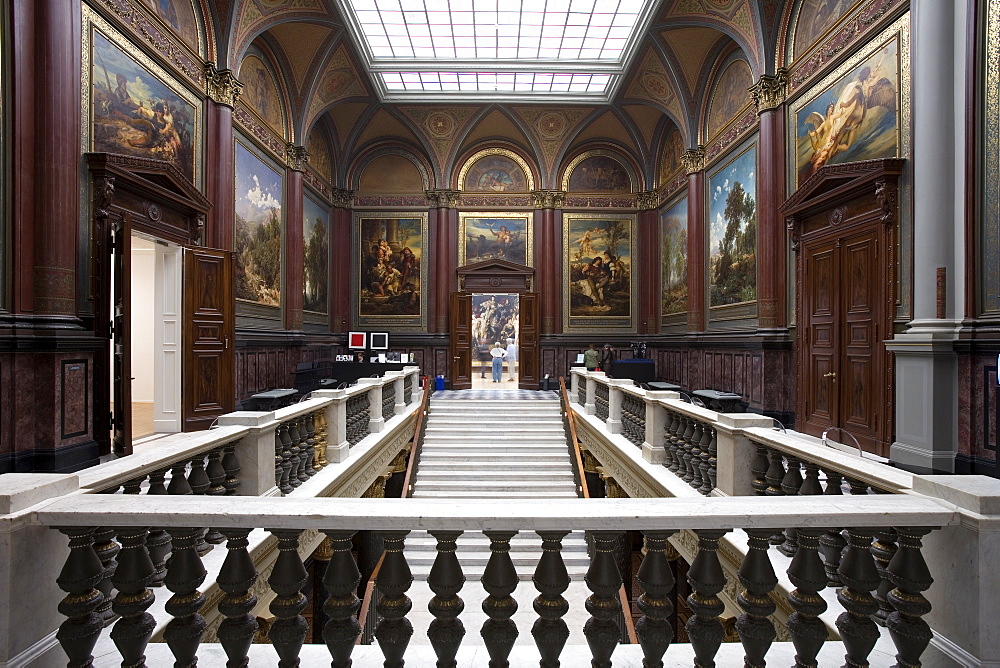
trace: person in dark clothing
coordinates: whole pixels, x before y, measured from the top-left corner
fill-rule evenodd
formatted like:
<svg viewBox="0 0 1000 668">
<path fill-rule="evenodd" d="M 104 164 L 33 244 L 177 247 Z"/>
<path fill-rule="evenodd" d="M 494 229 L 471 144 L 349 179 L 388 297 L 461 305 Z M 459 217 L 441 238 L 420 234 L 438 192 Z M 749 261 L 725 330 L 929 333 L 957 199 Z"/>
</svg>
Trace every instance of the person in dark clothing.
<svg viewBox="0 0 1000 668">
<path fill-rule="evenodd" d="M 609 344 L 605 344 L 604 348 L 602 352 L 600 366 L 603 371 L 610 377 L 613 373 L 613 368 L 616 357 L 616 350 Z"/>
</svg>

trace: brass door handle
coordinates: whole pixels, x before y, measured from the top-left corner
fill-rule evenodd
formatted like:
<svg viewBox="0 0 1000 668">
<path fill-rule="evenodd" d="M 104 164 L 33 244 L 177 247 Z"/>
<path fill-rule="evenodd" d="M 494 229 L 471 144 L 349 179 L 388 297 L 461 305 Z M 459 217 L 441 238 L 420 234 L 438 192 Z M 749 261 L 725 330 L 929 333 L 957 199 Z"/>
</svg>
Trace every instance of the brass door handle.
<svg viewBox="0 0 1000 668">
<path fill-rule="evenodd" d="M 453 359 L 455 360 L 459 360 L 462 358 L 459 356 L 454 356 Z"/>
<path fill-rule="evenodd" d="M 824 378 L 836 378 L 836 372 L 830 372 L 823 375 Z"/>
</svg>

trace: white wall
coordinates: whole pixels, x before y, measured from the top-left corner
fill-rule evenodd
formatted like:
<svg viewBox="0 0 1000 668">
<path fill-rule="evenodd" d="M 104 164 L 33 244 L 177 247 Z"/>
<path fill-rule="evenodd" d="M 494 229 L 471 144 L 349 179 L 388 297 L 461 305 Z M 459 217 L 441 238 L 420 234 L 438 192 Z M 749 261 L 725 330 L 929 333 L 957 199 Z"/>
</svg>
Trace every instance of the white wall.
<svg viewBox="0 0 1000 668">
<path fill-rule="evenodd" d="M 132 401 L 153 403 L 154 397 L 154 335 L 155 243 L 133 236 L 131 240 L 131 372 L 134 379 L 132 383 Z"/>
</svg>

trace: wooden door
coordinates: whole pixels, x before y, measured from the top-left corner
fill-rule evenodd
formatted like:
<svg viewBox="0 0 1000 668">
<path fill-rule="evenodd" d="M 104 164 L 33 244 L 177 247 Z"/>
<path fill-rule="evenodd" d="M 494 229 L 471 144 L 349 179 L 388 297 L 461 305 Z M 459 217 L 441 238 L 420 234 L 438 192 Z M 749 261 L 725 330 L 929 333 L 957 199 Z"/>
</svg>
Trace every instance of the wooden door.
<svg viewBox="0 0 1000 668">
<path fill-rule="evenodd" d="M 111 343 L 112 347 L 112 397 L 113 405 L 112 430 L 112 451 L 119 456 L 132 455 L 131 326 L 131 214 L 125 213 L 112 224 L 112 245 L 114 256 L 114 275 L 112 293 Z"/>
<path fill-rule="evenodd" d="M 539 295 L 535 293 L 524 293 L 519 296 L 519 387 L 523 389 L 539 389 L 539 357 Z"/>
<path fill-rule="evenodd" d="M 809 277 L 804 294 L 808 322 L 804 323 L 806 332 L 808 379 L 803 390 L 806 397 L 806 409 L 803 413 L 810 425 L 827 427 L 838 421 L 839 410 L 836 377 L 839 370 L 838 352 L 839 282 L 839 256 L 836 241 L 828 241 L 803 248 L 805 259 L 805 273 Z"/>
<path fill-rule="evenodd" d="M 182 376 L 183 396 L 182 427 L 184 431 L 207 429 L 218 416 L 233 410 L 235 401 L 234 352 L 233 348 L 235 319 L 234 279 L 232 253 L 225 251 L 200 248 L 187 248 L 185 252 L 184 275 L 184 346 Z"/>
<path fill-rule="evenodd" d="M 451 294 L 450 307 L 450 356 L 449 373 L 452 389 L 472 389 L 472 363 L 473 343 L 471 330 L 472 320 L 472 295 L 468 293 L 462 293 L 457 292 Z"/>
</svg>

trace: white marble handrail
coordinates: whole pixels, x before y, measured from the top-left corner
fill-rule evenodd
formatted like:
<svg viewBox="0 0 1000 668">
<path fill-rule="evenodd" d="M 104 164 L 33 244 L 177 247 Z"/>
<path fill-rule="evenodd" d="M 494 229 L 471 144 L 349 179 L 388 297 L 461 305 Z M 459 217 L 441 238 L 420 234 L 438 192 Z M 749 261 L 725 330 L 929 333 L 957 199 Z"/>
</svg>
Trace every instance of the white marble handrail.
<svg viewBox="0 0 1000 668">
<path fill-rule="evenodd" d="M 274 499 L 254 497 L 89 496 L 55 499 L 36 508 L 32 519 L 45 526 L 143 526 L 174 527 L 207 526 L 230 528 L 381 530 L 460 530 L 479 531 L 576 529 L 581 530 L 729 529 L 740 528 L 857 526 L 861 527 L 904 526 L 940 527 L 959 522 L 955 509 L 934 499 L 915 495 L 889 495 L 869 497 L 772 497 L 756 500 L 751 514 L 744 499 L 735 497 L 631 499 L 552 500 L 540 505 L 536 500 L 508 500 L 500 505 L 491 500 L 464 500 L 460 505 L 445 499 L 402 499 L 286 498 L 276 503 Z"/>
</svg>

